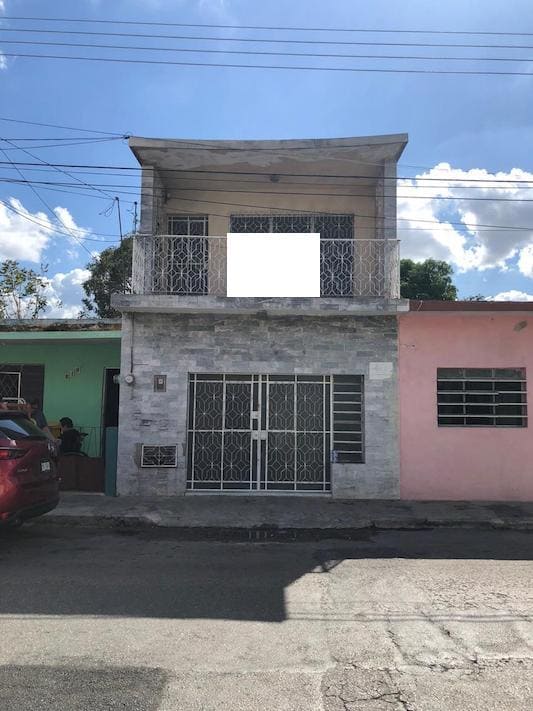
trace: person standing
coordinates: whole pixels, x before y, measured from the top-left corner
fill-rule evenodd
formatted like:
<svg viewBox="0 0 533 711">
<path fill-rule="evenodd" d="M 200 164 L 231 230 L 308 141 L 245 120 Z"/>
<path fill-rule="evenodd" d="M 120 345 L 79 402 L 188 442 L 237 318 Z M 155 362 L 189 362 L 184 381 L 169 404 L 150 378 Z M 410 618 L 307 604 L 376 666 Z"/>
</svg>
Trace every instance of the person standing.
<svg viewBox="0 0 533 711">
<path fill-rule="evenodd" d="M 39 400 L 38 399 L 34 399 L 30 402 L 28 415 L 42 431 L 43 430 L 48 437 L 55 440 L 50 430 Z"/>
</svg>

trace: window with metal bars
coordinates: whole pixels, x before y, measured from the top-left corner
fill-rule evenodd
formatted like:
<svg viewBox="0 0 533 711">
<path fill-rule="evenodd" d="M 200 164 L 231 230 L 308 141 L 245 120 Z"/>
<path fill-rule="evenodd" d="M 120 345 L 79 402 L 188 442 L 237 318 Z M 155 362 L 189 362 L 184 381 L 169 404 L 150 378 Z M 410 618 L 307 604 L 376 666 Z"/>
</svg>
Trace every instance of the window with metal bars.
<svg viewBox="0 0 533 711">
<path fill-rule="evenodd" d="M 355 252 L 354 235 L 354 216 L 350 214 L 296 214 L 290 215 L 253 215 L 245 214 L 230 216 L 230 232 L 235 233 L 320 233 L 320 265 L 321 295 L 337 297 L 352 296 L 354 291 Z"/>
<path fill-rule="evenodd" d="M 185 236 L 207 236 L 208 232 L 208 215 L 181 215 L 170 215 L 168 218 L 168 235 Z"/>
<path fill-rule="evenodd" d="M 526 372 L 524 368 L 437 368 L 437 394 L 438 426 L 451 427 L 527 427 L 527 401 Z"/>
<path fill-rule="evenodd" d="M 154 255 L 154 291 L 158 292 L 186 295 L 208 294 L 208 274 L 209 252 L 208 227 L 208 215 L 169 215 L 168 220 L 168 238 L 158 243 L 157 249 Z"/>
<path fill-rule="evenodd" d="M 363 376 L 359 375 L 347 376 L 334 375 L 333 382 L 332 411 L 333 415 L 333 441 L 334 461 L 341 463 L 364 463 L 363 403 L 364 385 Z"/>
</svg>

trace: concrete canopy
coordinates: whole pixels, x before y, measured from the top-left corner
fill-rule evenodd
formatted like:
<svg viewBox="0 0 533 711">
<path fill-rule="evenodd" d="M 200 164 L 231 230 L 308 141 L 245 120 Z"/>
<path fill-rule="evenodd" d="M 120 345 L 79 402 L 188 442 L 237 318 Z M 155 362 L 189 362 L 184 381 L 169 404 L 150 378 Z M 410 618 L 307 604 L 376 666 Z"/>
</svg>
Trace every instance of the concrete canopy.
<svg viewBox="0 0 533 711">
<path fill-rule="evenodd" d="M 134 137 L 129 138 L 129 146 L 142 167 L 155 167 L 167 189 L 171 188 L 176 181 L 201 176 L 203 172 L 220 172 L 220 178 L 230 180 L 238 173 L 245 174 L 250 181 L 261 181 L 262 176 L 271 183 L 292 183 L 304 176 L 307 182 L 327 183 L 327 176 L 344 176 L 348 179 L 342 184 L 373 185 L 382 176 L 384 164 L 397 162 L 407 144 L 408 136 L 404 133 L 378 136 L 326 139 L 264 140 L 233 141 L 229 140 L 213 140 L 157 139 Z"/>
</svg>

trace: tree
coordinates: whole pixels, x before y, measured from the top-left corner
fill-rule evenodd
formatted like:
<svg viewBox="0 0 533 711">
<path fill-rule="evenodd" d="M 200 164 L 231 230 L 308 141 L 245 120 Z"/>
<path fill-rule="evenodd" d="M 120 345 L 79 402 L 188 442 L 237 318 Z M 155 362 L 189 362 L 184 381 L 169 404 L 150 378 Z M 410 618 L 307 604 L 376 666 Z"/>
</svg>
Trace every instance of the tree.
<svg viewBox="0 0 533 711">
<path fill-rule="evenodd" d="M 111 305 L 111 293 L 125 293 L 131 286 L 132 253 L 133 237 L 125 237 L 119 246 L 107 248 L 91 260 L 87 267 L 91 274 L 88 280 L 84 282 L 83 286 L 86 296 L 83 300 L 84 310 L 83 315 L 96 314 L 98 318 L 113 318 L 121 315 Z"/>
<path fill-rule="evenodd" d="M 41 275 L 31 269 L 23 267 L 16 260 L 6 260 L 0 264 L 0 317 L 11 319 L 36 319 L 47 307 L 46 291 L 48 287 L 48 281 L 44 275 L 47 267 L 41 267 Z"/>
<path fill-rule="evenodd" d="M 457 289 L 452 281 L 453 268 L 446 262 L 432 259 L 428 259 L 422 262 L 415 262 L 410 259 L 402 259 L 400 263 L 400 290 L 402 298 L 426 300 L 439 300 L 452 301 L 457 299 Z"/>
<path fill-rule="evenodd" d="M 465 301 L 476 302 L 482 302 L 486 301 L 486 297 L 483 295 L 478 293 L 478 294 L 471 295 L 467 297 L 464 299 Z"/>
</svg>

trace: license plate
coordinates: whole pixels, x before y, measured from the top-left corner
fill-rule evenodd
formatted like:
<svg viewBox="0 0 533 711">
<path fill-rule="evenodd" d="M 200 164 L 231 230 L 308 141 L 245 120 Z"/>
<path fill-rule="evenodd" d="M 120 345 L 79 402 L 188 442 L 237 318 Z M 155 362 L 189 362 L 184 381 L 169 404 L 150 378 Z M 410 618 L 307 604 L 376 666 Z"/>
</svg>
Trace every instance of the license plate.
<svg viewBox="0 0 533 711">
<path fill-rule="evenodd" d="M 51 470 L 51 466 L 49 461 L 45 461 L 41 462 L 41 471 L 43 472 L 47 472 Z"/>
</svg>

